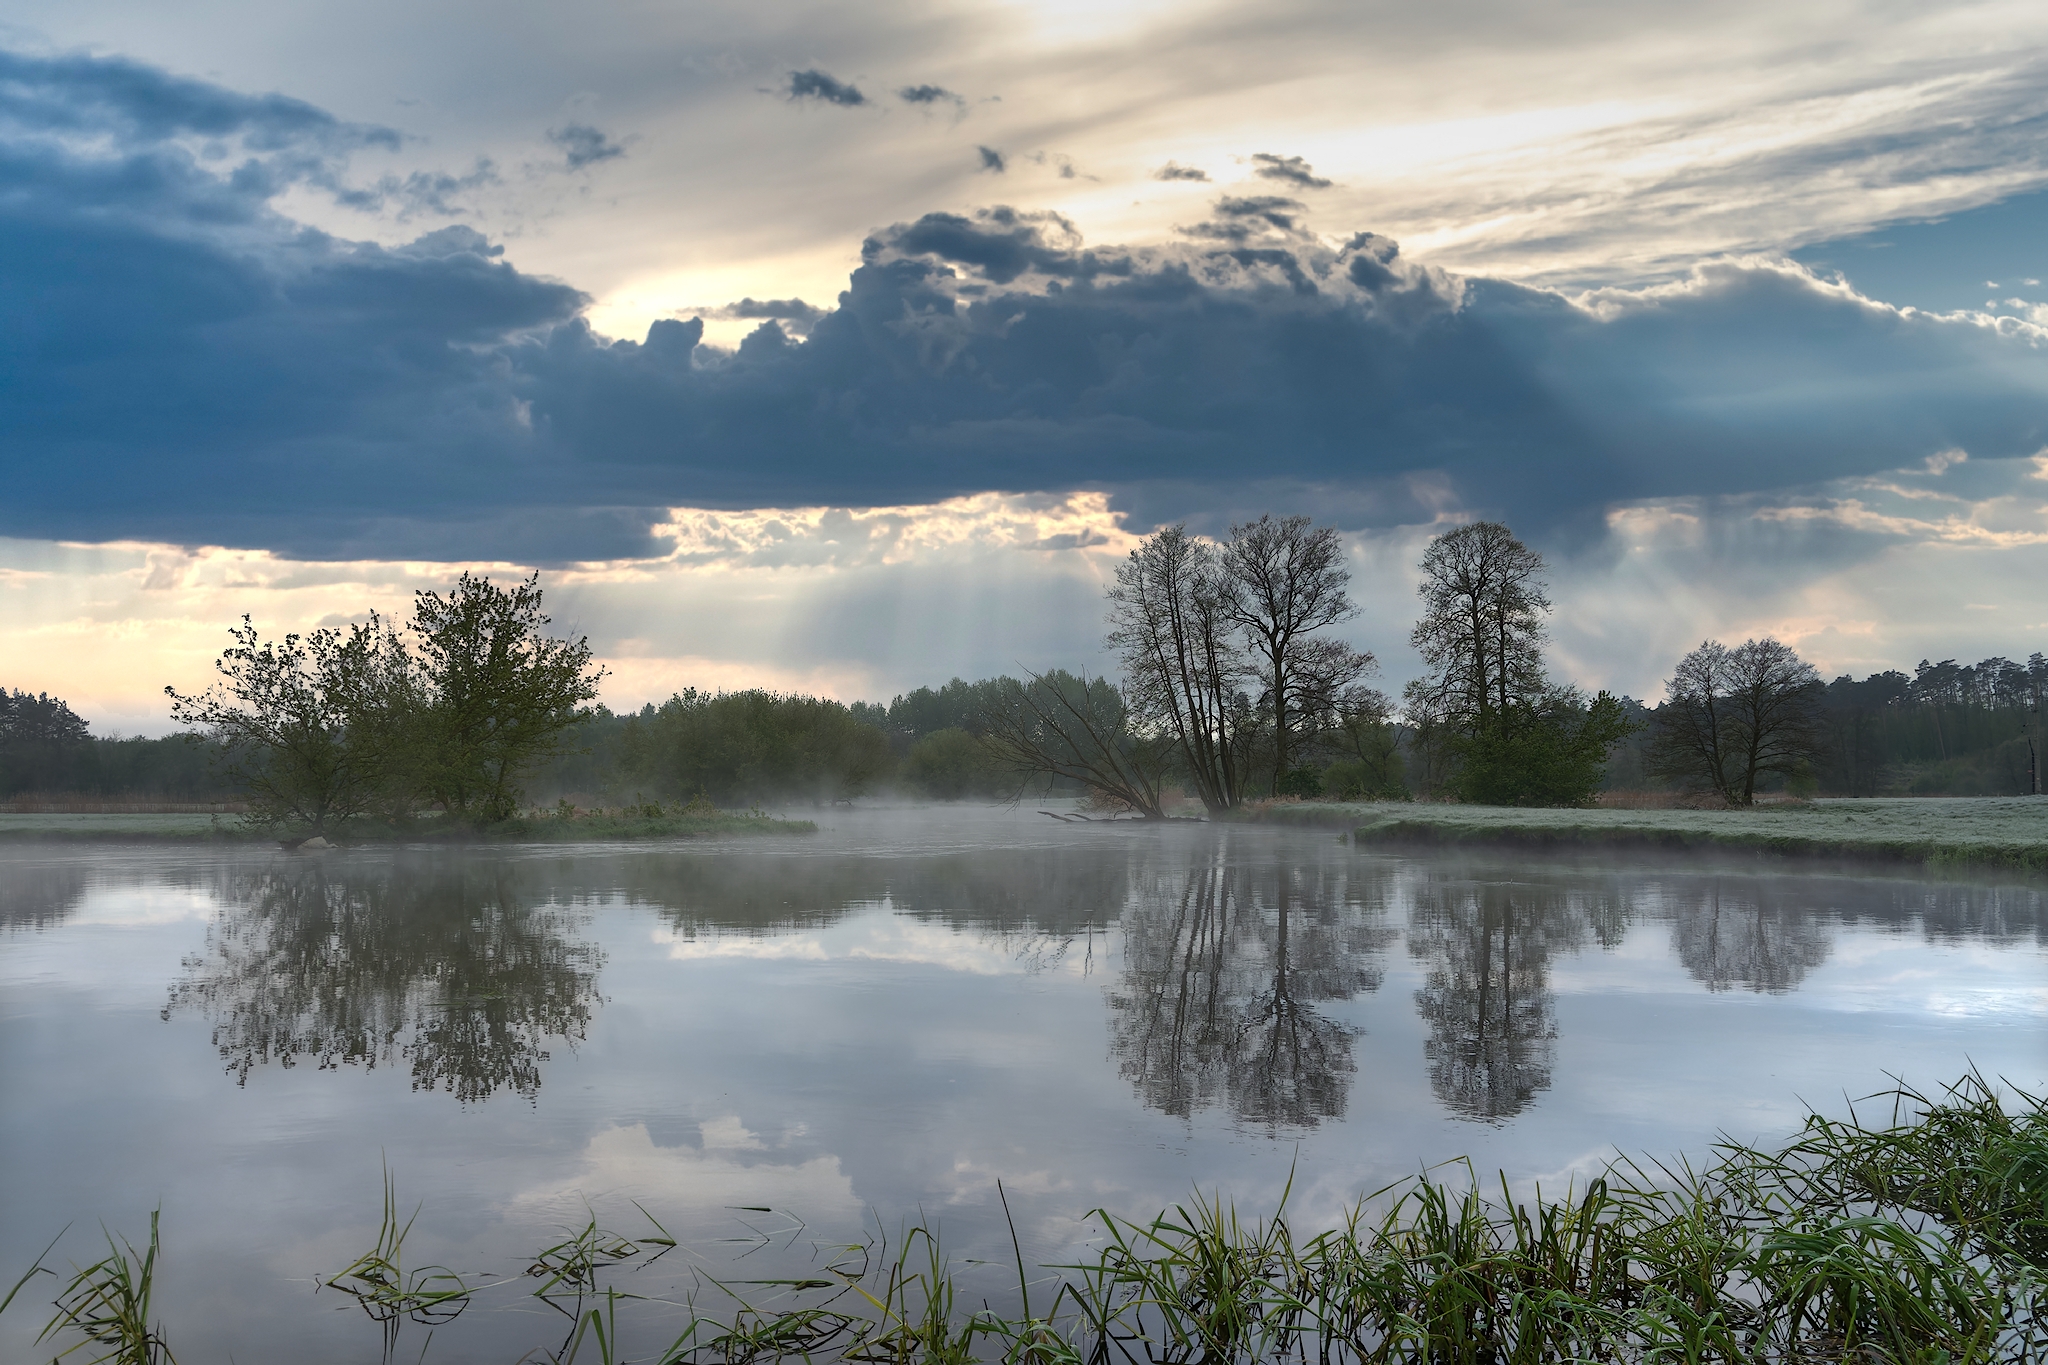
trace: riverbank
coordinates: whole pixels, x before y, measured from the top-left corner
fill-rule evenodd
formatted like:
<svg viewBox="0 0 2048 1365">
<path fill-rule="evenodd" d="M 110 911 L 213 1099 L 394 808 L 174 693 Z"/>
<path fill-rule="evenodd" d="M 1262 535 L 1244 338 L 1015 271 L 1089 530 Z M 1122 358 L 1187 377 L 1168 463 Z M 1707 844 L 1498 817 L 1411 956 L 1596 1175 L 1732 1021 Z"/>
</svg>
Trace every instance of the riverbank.
<svg viewBox="0 0 2048 1365">
<path fill-rule="evenodd" d="M 1241 818 L 1253 822 L 1341 829 L 1362 845 L 1622 848 L 1748 852 L 1763 856 L 1865 860 L 1909 864 L 1945 871 L 2011 871 L 2048 875 L 2048 797 L 1825 799 L 1736 810 L 1531 809 L 1424 803 L 1276 803 L 1248 809 Z"/>
<path fill-rule="evenodd" d="M 802 1278 L 699 1279 L 687 1302 L 665 1302 L 617 1283 L 685 1244 L 637 1202 L 646 1227 L 623 1233 L 588 1223 L 522 1260 L 527 1275 L 401 1269 L 401 1245 L 420 1214 L 405 1219 L 387 1168 L 376 1244 L 320 1284 L 354 1300 L 385 1333 L 387 1359 L 403 1320 L 445 1332 L 472 1305 L 537 1314 L 563 1334 L 561 1348 L 522 1356 L 569 1360 L 588 1345 L 610 1360 L 623 1305 L 629 1322 L 642 1302 L 688 1314 L 679 1336 L 647 1358 L 669 1365 L 756 1361 L 1061 1362 L 1142 1359 L 1248 1365 L 1315 1359 L 1334 1365 L 1400 1361 L 2034 1361 L 2048 1348 L 2048 1226 L 2037 1174 L 2048 1160 L 2048 1108 L 1972 1075 L 1935 1097 L 1904 1089 L 1863 1102 L 1872 1118 L 1812 1115 L 1792 1141 L 1774 1150 L 1724 1143 L 1708 1165 L 1617 1161 L 1583 1187 L 1524 1198 L 1456 1161 L 1350 1204 L 1334 1228 L 1292 1227 L 1286 1204 L 1256 1219 L 1209 1193 L 1143 1222 L 1094 1211 L 1096 1249 L 1078 1262 L 1028 1269 L 1014 1240 L 1017 1295 L 995 1308 L 943 1249 L 937 1224 L 918 1218 L 816 1256 Z M 169 1358 L 150 1305 L 159 1258 L 174 1256 L 153 1213 L 141 1248 L 106 1232 L 106 1257 L 63 1278 L 48 1267 L 55 1241 L 0 1302 L 0 1311 L 42 1272 L 57 1296 L 40 1340 L 115 1347 L 101 1360 Z"/>
<path fill-rule="evenodd" d="M 359 823 L 346 826 L 331 837 L 337 846 L 417 844 L 614 842 L 817 833 L 815 821 L 778 818 L 767 814 L 693 811 L 650 813 L 650 807 L 624 811 L 526 815 L 488 826 L 444 824 L 428 818 L 400 826 Z M 281 842 L 277 830 L 245 824 L 234 816 L 158 813 L 154 814 L 0 814 L 0 842 L 67 841 L 268 844 Z"/>
</svg>

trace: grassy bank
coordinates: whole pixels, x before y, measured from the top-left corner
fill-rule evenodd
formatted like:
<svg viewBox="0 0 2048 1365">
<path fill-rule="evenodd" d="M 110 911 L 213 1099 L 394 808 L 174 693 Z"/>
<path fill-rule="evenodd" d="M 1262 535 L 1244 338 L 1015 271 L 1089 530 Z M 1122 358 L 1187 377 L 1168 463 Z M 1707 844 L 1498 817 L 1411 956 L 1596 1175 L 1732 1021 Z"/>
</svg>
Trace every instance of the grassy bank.
<svg viewBox="0 0 2048 1365">
<path fill-rule="evenodd" d="M 1875 860 L 1919 865 L 1932 869 L 2048 873 L 2048 797 L 1826 799 L 1737 810 L 1528 809 L 1416 803 L 1278 803 L 1247 811 L 1246 820 L 1347 829 L 1361 845 L 1589 847 L 1745 851 L 1768 855 Z"/>
<path fill-rule="evenodd" d="M 1811 1117 L 1794 1140 L 1775 1151 L 1725 1144 L 1705 1169 L 1623 1163 L 1558 1198 L 1488 1197 L 1462 1165 L 1367 1196 L 1334 1228 L 1310 1233 L 1292 1226 L 1285 1207 L 1250 1221 L 1218 1198 L 1201 1198 L 1141 1223 L 1096 1211 L 1097 1251 L 1075 1263 L 1015 1271 L 1017 1292 L 1000 1312 L 958 1278 L 932 1222 L 836 1250 L 802 1279 L 726 1279 L 699 1268 L 686 1308 L 687 1326 L 667 1344 L 631 1357 L 664 1365 L 741 1365 L 789 1359 L 931 1365 L 1109 1365 L 1113 1362 L 1504 1365 L 1508 1362 L 1914 1362 L 1980 1365 L 2048 1359 L 2048 1112 L 2038 1097 L 2005 1099 L 1974 1075 L 1932 1098 L 1904 1090 L 1866 1104 L 1874 1119 Z M 445 1331 L 473 1303 L 496 1297 L 502 1310 L 554 1306 L 568 1322 L 559 1346 L 541 1345 L 521 1359 L 621 1361 L 620 1324 L 647 1297 L 620 1289 L 614 1280 L 678 1249 L 679 1240 L 644 1210 L 647 1230 L 627 1235 L 590 1225 L 534 1255 L 526 1275 L 472 1281 L 444 1267 L 404 1268 L 405 1223 L 387 1180 L 377 1244 L 324 1283 L 354 1298 L 384 1330 L 387 1360 L 406 1320 Z M 97 1341 L 104 1360 L 153 1361 L 170 1357 L 149 1301 L 160 1253 L 154 1216 L 145 1251 L 107 1235 L 107 1257 L 63 1279 L 32 1268 L 10 1299 L 34 1282 L 58 1291 L 46 1342 Z"/>
<path fill-rule="evenodd" d="M 351 822 L 328 837 L 339 846 L 445 843 L 607 842 L 816 833 L 814 821 L 782 819 L 758 812 L 736 813 L 706 809 L 649 805 L 604 811 L 579 811 L 571 815 L 537 811 L 483 827 L 421 818 L 401 825 Z M 278 829 L 246 823 L 236 816 L 67 814 L 0 815 L 0 841 L 74 841 L 275 844 L 283 837 Z"/>
</svg>

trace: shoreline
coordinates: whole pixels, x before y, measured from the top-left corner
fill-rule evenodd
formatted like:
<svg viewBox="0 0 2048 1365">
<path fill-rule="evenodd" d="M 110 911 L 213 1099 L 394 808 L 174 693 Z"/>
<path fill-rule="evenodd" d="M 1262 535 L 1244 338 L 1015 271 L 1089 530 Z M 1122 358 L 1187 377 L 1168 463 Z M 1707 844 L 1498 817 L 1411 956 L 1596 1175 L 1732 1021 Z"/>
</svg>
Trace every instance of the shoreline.
<svg viewBox="0 0 2048 1365">
<path fill-rule="evenodd" d="M 1405 803 L 1298 803 L 1268 806 L 1244 814 L 1244 822 L 1337 829 L 1359 847 L 1619 850 L 1735 854 L 1790 860 L 1880 863 L 1944 873 L 1996 872 L 2048 876 L 2048 797 L 1846 799 L 1738 810 L 1632 810 L 1608 808 L 1534 809 Z"/>
</svg>

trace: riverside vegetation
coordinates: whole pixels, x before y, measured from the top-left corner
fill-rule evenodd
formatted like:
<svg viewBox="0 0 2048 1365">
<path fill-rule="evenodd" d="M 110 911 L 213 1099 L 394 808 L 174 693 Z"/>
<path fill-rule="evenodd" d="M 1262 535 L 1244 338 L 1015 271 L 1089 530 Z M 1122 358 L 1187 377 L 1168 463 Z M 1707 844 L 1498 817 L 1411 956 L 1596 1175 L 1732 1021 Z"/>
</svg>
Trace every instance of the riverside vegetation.
<svg viewBox="0 0 2048 1365">
<path fill-rule="evenodd" d="M 1719 805 L 1748 806 L 1764 795 L 2020 794 L 2039 790 L 2048 658 L 1937 664 L 1826 683 L 1782 641 L 1706 642 L 1679 662 L 1657 708 L 1551 681 L 1542 654 L 1551 606 L 1540 557 L 1498 523 L 1478 522 L 1436 537 L 1425 554 L 1414 643 L 1430 672 L 1405 686 L 1400 705 L 1368 684 L 1378 664 L 1330 635 L 1357 612 L 1335 529 L 1268 515 L 1211 542 L 1172 525 L 1141 541 L 1107 585 L 1108 647 L 1122 664 L 1118 680 L 1059 670 L 916 689 L 885 706 L 763 691 L 685 692 L 624 715 L 591 704 L 603 677 L 586 642 L 548 635 L 537 576 L 506 589 L 465 573 L 447 596 L 423 591 L 404 626 L 380 619 L 267 643 L 245 618 L 206 693 L 171 696 L 187 735 L 160 740 L 96 739 L 61 700 L 0 689 L 0 795 L 27 809 L 83 808 L 92 799 L 243 802 L 253 823 L 272 829 L 565 831 L 568 823 L 535 819 L 536 803 L 647 831 L 675 807 L 838 801 L 883 792 L 938 799 L 1000 799 L 1030 790 L 1078 795 L 1153 818 L 1185 798 L 1218 816 L 1267 799 L 1446 800 L 1490 806 L 1588 806 L 1603 788 L 1696 791 Z"/>
<path fill-rule="evenodd" d="M 1974 1072 L 1932 1097 L 1904 1088 L 1876 1099 L 1884 1118 L 1810 1116 L 1795 1138 L 1773 1151 L 1724 1141 L 1706 1166 L 1621 1161 L 1557 1198 L 1490 1191 L 1456 1161 L 1365 1197 L 1328 1230 L 1297 1229 L 1285 1205 L 1249 1220 L 1218 1196 L 1203 1196 L 1143 1222 L 1094 1211 L 1095 1253 L 1033 1273 L 1015 1256 L 1016 1293 L 1001 1312 L 974 1300 L 931 1221 L 824 1251 L 810 1274 L 753 1280 L 692 1267 L 694 1290 L 677 1302 L 637 1292 L 619 1277 L 677 1251 L 684 1243 L 642 1208 L 647 1230 L 620 1234 L 591 1221 L 533 1256 L 524 1294 L 559 1311 L 562 1337 L 523 1359 L 626 1361 L 622 1331 L 657 1340 L 633 1315 L 643 1303 L 685 1314 L 681 1333 L 630 1358 L 668 1365 L 744 1365 L 795 1358 L 920 1365 L 1294 1362 L 1495 1365 L 1570 1361 L 1987 1365 L 2048 1359 L 2048 1111 L 2040 1096 L 2000 1092 Z M 143 1250 L 107 1234 L 107 1255 L 62 1279 L 42 1340 L 96 1362 L 147 1365 L 173 1360 L 151 1297 L 161 1250 L 155 1215 Z M 445 1326 L 488 1297 L 521 1294 L 519 1277 L 475 1284 L 443 1266 L 407 1266 L 403 1245 L 419 1214 L 402 1220 L 388 1174 L 376 1245 L 322 1285 L 352 1297 L 381 1329 L 388 1362 L 405 1323 Z M 0 1312 L 49 1270 L 47 1250 L 0 1302 Z"/>
</svg>

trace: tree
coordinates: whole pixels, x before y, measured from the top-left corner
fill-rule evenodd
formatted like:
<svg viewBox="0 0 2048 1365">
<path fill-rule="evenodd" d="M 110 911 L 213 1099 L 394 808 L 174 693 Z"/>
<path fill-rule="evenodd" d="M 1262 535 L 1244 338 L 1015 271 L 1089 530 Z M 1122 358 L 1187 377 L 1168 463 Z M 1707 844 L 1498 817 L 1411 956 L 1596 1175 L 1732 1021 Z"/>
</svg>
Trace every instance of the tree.
<svg viewBox="0 0 2048 1365">
<path fill-rule="evenodd" d="M 1247 664 L 1236 634 L 1232 584 L 1214 547 L 1175 524 L 1145 539 L 1118 568 L 1107 593 L 1111 631 L 1106 642 L 1122 657 L 1127 701 L 1135 723 L 1166 735 L 1178 749 L 1197 796 L 1212 814 L 1239 806 L 1248 776 L 1248 741 L 1254 725 L 1239 695 Z"/>
<path fill-rule="evenodd" d="M 1148 819 L 1163 819 L 1162 794 L 1169 747 L 1130 725 L 1130 708 L 1123 694 L 1106 680 L 1052 670 L 1045 674 L 1029 674 L 1027 683 L 1007 678 L 983 714 L 984 740 L 998 759 L 1020 773 L 1074 781 Z"/>
<path fill-rule="evenodd" d="M 1344 690 L 1376 670 L 1374 657 L 1317 634 L 1359 614 L 1346 591 L 1350 579 L 1336 528 L 1314 528 L 1306 515 L 1277 520 L 1264 514 L 1255 522 L 1233 526 L 1221 560 L 1234 589 L 1222 602 L 1223 611 L 1242 630 L 1264 689 L 1264 702 L 1271 725 L 1275 792 L 1291 769 L 1296 737 L 1305 720 L 1327 710 Z"/>
<path fill-rule="evenodd" d="M 1326 793 L 1340 800 L 1407 799 L 1408 789 L 1399 738 L 1392 720 L 1392 702 L 1383 692 L 1362 685 L 1347 689 L 1337 700 L 1323 734 L 1339 756 L 1323 774 Z"/>
<path fill-rule="evenodd" d="M 1551 608 L 1542 577 L 1543 560 L 1500 523 L 1479 521 L 1433 539 L 1422 560 L 1424 611 L 1410 637 L 1433 675 L 1410 683 L 1403 698 L 1425 755 L 1425 782 L 1446 784 L 1464 800 L 1505 805 L 1578 805 L 1590 800 L 1599 785 L 1608 750 L 1634 728 L 1621 701 L 1603 692 L 1589 701 L 1574 688 L 1550 685 L 1542 662 L 1543 617 Z"/>
<path fill-rule="evenodd" d="M 1820 712 L 1823 689 L 1816 671 L 1788 646 L 1768 636 L 1731 648 L 1709 639 L 1681 660 L 1667 685 L 1667 702 L 1656 712 L 1657 733 L 1651 749 L 1649 770 L 1660 776 L 1701 783 L 1735 806 L 1753 806 L 1758 780 L 1772 774 L 1789 776 L 1807 770 L 1821 755 L 1825 741 Z"/>
<path fill-rule="evenodd" d="M 234 642 L 215 663 L 219 679 L 203 693 L 187 696 L 167 686 L 174 721 L 200 729 L 220 746 L 228 776 L 248 791 L 252 817 L 262 822 L 302 826 L 319 835 L 333 824 L 372 809 L 390 775 L 396 752 L 392 730 L 368 710 L 368 699 L 378 693 L 377 677 L 404 666 L 402 650 L 378 616 L 345 632 L 322 628 L 305 635 L 287 634 L 281 643 L 263 642 L 249 616 L 229 632 Z"/>
<path fill-rule="evenodd" d="M 592 667 L 588 639 L 561 639 L 543 633 L 551 619 L 542 613 L 538 572 L 508 590 L 465 571 L 446 598 L 428 589 L 417 592 L 410 630 L 417 639 L 417 670 L 425 705 L 416 734 L 420 789 L 450 814 L 487 821 L 506 819 L 518 808 L 522 771 L 559 751 L 567 731 L 586 716 L 606 670 Z"/>
<path fill-rule="evenodd" d="M 1544 614 L 1551 609 L 1542 578 L 1543 560 L 1500 523 L 1479 521 L 1433 539 L 1422 560 L 1424 612 L 1410 639 L 1436 677 L 1418 683 L 1433 715 L 1477 732 L 1515 703 L 1534 701 L 1546 688 L 1541 653 Z"/>
<path fill-rule="evenodd" d="M 1599 788 L 1610 749 L 1636 728 L 1621 700 L 1603 691 L 1588 701 L 1576 688 L 1552 687 L 1532 699 L 1511 701 L 1507 709 L 1493 713 L 1477 730 L 1458 737 L 1453 746 L 1458 763 L 1453 785 L 1461 799 L 1484 805 L 1561 807 L 1587 804 Z"/>
</svg>

